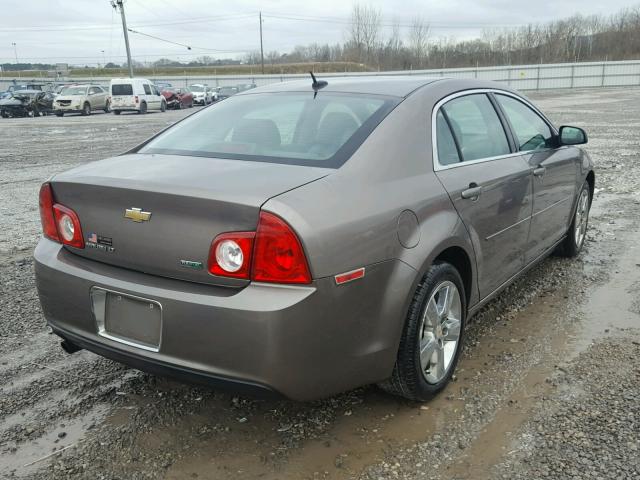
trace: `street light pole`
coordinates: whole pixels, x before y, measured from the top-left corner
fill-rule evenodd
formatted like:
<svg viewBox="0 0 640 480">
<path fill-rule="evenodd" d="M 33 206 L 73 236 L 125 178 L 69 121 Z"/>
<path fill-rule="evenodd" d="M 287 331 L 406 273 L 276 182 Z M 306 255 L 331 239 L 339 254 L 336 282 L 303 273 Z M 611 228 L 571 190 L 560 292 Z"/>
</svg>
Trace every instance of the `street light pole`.
<svg viewBox="0 0 640 480">
<path fill-rule="evenodd" d="M 12 46 L 14 47 L 14 52 L 15 56 L 16 66 L 19 62 L 18 61 L 17 49 L 17 45 L 16 42 L 12 42 Z"/>
<path fill-rule="evenodd" d="M 132 79 L 134 75 L 129 42 L 128 33 L 124 8 L 124 0 L 111 0 L 112 7 L 117 10 L 118 6 L 121 14 L 124 36 L 127 56 L 129 75 Z"/>
<path fill-rule="evenodd" d="M 101 51 L 103 58 L 103 68 L 107 67 L 106 66 L 106 63 L 105 50 L 101 50 Z"/>
<path fill-rule="evenodd" d="M 263 32 L 262 21 L 262 17 L 261 10 L 259 14 L 260 30 L 260 42 L 261 62 L 261 71 L 264 76 L 265 71 L 264 70 L 264 63 L 263 42 Z"/>
</svg>

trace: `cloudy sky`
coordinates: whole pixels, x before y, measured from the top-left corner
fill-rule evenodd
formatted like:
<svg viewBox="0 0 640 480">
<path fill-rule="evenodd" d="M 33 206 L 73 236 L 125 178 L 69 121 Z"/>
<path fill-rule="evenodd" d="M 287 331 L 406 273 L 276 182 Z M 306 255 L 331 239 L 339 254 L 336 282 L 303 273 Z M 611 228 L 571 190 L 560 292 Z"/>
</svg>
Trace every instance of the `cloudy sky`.
<svg viewBox="0 0 640 480">
<path fill-rule="evenodd" d="M 138 61 L 152 61 L 165 57 L 186 61 L 204 55 L 220 58 L 241 58 L 246 51 L 259 49 L 259 29 L 258 12 L 263 11 L 264 53 L 273 50 L 285 52 L 300 44 L 342 42 L 345 37 L 353 0 L 322 0 L 318 1 L 280 0 L 263 1 L 253 0 L 124 0 L 129 27 L 141 33 L 130 33 L 132 54 Z M 120 17 L 110 5 L 110 0 L 2 0 L 0 19 L 0 63 L 15 61 L 16 52 L 20 62 L 65 62 L 74 64 L 121 63 L 126 58 Z M 495 28 L 547 21 L 579 13 L 608 15 L 635 3 L 621 0 L 481 0 L 366 0 L 359 3 L 374 6 L 382 12 L 384 25 L 395 23 L 407 25 L 418 15 L 430 22 L 432 41 L 441 38 L 470 38 L 479 36 L 484 28 Z M 190 46 L 192 50 L 141 35 L 146 34 Z M 391 29 L 385 26 L 385 35 Z"/>
</svg>

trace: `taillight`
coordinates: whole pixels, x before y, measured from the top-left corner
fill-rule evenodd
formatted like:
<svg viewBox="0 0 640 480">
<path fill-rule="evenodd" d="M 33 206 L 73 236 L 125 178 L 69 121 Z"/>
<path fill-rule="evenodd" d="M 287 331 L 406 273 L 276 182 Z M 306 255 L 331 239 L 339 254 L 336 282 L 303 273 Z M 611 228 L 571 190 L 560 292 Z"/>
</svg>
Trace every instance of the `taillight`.
<svg viewBox="0 0 640 480">
<path fill-rule="evenodd" d="M 39 202 L 41 220 L 44 235 L 48 238 L 54 241 L 78 248 L 84 248 L 84 241 L 78 216 L 73 210 L 60 204 L 54 202 L 52 189 L 50 183 L 44 183 L 40 189 Z"/>
<path fill-rule="evenodd" d="M 306 284 L 311 283 L 311 276 L 302 246 L 296 234 L 287 223 L 276 215 L 266 212 L 261 212 L 256 232 L 231 232 L 218 235 L 212 243 L 209 254 L 208 269 L 211 274 L 219 276 L 247 279 L 260 282 L 291 284 Z"/>
<path fill-rule="evenodd" d="M 51 186 L 49 183 L 45 183 L 40 187 L 39 198 L 39 205 L 42 228 L 43 228 L 43 234 L 48 238 L 57 242 L 60 242 L 53 212 L 53 207 L 54 201 Z"/>
<path fill-rule="evenodd" d="M 276 215 L 261 211 L 255 241 L 252 270 L 252 280 L 261 282 L 306 284 L 311 283 L 311 276 L 302 246 L 296 234 L 287 223 Z"/>
<path fill-rule="evenodd" d="M 56 222 L 59 238 L 63 244 L 72 246 L 78 248 L 84 248 L 84 242 L 79 219 L 75 212 L 69 208 L 59 204 L 54 204 L 53 209 L 54 215 Z"/>
<path fill-rule="evenodd" d="M 209 254 L 208 269 L 211 274 L 222 276 L 237 278 L 249 279 L 250 275 L 251 259 L 252 255 L 255 232 L 235 232 L 231 233 L 225 233 L 217 236 L 212 243 Z"/>
<path fill-rule="evenodd" d="M 140 97 L 136 96 L 134 98 L 136 104 L 139 103 L 139 98 Z"/>
</svg>

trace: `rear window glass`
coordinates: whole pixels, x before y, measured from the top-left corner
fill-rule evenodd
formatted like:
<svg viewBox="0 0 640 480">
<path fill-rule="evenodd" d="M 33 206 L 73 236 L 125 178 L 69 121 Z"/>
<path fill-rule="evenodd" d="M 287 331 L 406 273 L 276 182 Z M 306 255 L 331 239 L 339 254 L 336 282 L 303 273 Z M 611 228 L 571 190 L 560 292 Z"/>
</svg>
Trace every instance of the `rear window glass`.
<svg viewBox="0 0 640 480">
<path fill-rule="evenodd" d="M 133 89 L 131 84 L 113 84 L 111 88 L 112 94 L 113 95 L 117 96 L 118 95 L 133 95 Z"/>
<path fill-rule="evenodd" d="M 384 117 L 400 100 L 383 96 L 329 93 L 320 92 L 315 99 L 312 93 L 296 93 L 251 94 L 234 96 L 187 118 L 154 139 L 140 149 L 139 153 L 159 153 L 296 164 L 336 168 L 349 158 Z"/>
</svg>

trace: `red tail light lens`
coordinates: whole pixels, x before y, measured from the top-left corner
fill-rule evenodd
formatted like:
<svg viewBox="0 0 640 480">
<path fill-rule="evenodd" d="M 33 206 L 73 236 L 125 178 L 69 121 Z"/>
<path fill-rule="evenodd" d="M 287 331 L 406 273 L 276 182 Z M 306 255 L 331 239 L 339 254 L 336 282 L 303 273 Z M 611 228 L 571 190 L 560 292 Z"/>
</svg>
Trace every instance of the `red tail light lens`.
<svg viewBox="0 0 640 480">
<path fill-rule="evenodd" d="M 76 213 L 69 208 L 54 202 L 53 192 L 50 184 L 46 183 L 41 186 L 39 197 L 39 204 L 41 220 L 44 235 L 48 238 L 54 241 L 78 248 L 84 248 L 84 239 L 82 233 L 79 219 Z"/>
<path fill-rule="evenodd" d="M 53 208 L 54 202 L 52 189 L 50 183 L 45 183 L 40 187 L 39 198 L 39 205 L 41 221 L 44 236 L 59 243 L 60 241 L 57 230 L 56 221 L 53 212 Z"/>
<path fill-rule="evenodd" d="M 69 208 L 59 204 L 54 204 L 53 210 L 59 237 L 63 244 L 72 246 L 78 248 L 84 248 L 84 239 L 82 233 L 79 219 L 75 212 Z"/>
<path fill-rule="evenodd" d="M 246 279 L 250 279 L 250 271 L 255 232 L 234 232 L 218 235 L 213 241 L 209 252 L 208 269 L 211 274 L 221 276 Z"/>
<path fill-rule="evenodd" d="M 255 239 L 255 243 L 253 255 L 252 280 L 262 282 L 301 284 L 311 283 L 311 276 L 302 246 L 296 234 L 287 223 L 276 215 L 266 212 L 261 212 Z"/>
</svg>

